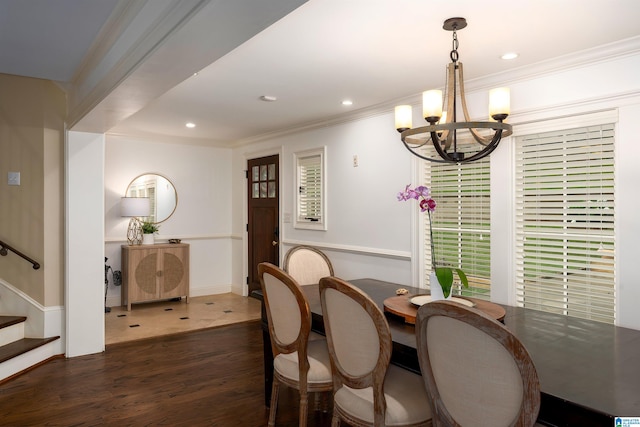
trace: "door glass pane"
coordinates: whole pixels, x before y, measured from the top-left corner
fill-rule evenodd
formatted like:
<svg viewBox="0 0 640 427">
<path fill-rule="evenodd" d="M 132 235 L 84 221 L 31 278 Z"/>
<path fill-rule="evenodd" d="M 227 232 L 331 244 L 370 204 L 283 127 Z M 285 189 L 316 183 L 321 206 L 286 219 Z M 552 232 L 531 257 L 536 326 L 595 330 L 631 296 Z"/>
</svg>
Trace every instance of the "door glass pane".
<svg viewBox="0 0 640 427">
<path fill-rule="evenodd" d="M 267 196 L 267 182 L 260 182 L 260 197 L 262 198 L 266 198 Z"/>
<path fill-rule="evenodd" d="M 261 165 L 260 168 L 260 181 L 266 181 L 267 179 L 267 166 L 265 165 Z"/>
<path fill-rule="evenodd" d="M 252 169 L 252 181 L 259 181 L 259 166 L 253 166 Z"/>
<path fill-rule="evenodd" d="M 269 181 L 268 184 L 268 197 L 271 198 L 275 198 L 276 196 L 276 190 L 275 181 Z"/>
<path fill-rule="evenodd" d="M 253 183 L 252 186 L 252 197 L 255 198 L 259 198 L 260 194 L 259 193 L 259 183 Z"/>
<path fill-rule="evenodd" d="M 275 164 L 269 164 L 268 167 L 268 180 L 275 180 Z"/>
</svg>

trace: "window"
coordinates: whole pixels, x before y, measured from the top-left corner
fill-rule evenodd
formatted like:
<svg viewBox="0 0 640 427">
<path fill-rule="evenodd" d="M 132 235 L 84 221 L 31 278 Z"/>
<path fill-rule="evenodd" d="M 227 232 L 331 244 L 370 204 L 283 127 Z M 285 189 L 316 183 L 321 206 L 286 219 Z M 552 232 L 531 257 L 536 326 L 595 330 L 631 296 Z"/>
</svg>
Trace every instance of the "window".
<svg viewBox="0 0 640 427">
<path fill-rule="evenodd" d="M 426 162 L 425 179 L 432 192 L 432 196 L 438 205 L 432 216 L 436 264 L 461 268 L 469 278 L 469 289 L 460 289 L 460 285 L 455 285 L 455 293 L 485 299 L 490 299 L 490 167 L 489 158 L 465 164 L 447 164 Z M 425 233 L 425 277 L 431 272 L 431 251 L 428 233 Z M 428 216 L 425 214 L 425 229 L 428 230 Z"/>
<path fill-rule="evenodd" d="M 277 197 L 277 180 L 276 163 L 270 163 L 266 164 L 261 164 L 252 166 L 251 171 L 251 182 L 250 180 L 252 198 L 255 199 L 273 199 Z"/>
<path fill-rule="evenodd" d="M 604 124 L 566 130 L 524 135 L 516 138 L 516 265 L 517 303 L 521 306 L 581 318 L 611 323 L 615 322 L 614 233 L 614 124 Z"/>
<path fill-rule="evenodd" d="M 296 201 L 297 211 L 295 225 L 296 228 L 300 228 L 326 230 L 326 222 L 325 173 L 324 167 L 325 149 L 323 148 L 294 154 L 296 165 L 297 176 L 296 183 Z"/>
</svg>

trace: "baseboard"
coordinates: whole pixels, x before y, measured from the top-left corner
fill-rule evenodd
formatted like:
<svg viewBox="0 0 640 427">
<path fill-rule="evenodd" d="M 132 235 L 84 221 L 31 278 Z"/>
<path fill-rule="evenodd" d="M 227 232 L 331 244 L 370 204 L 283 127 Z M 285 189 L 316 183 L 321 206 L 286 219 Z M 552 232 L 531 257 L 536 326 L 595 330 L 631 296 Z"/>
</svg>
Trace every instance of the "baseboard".
<svg viewBox="0 0 640 427">
<path fill-rule="evenodd" d="M 238 295 L 243 296 L 244 294 L 244 289 L 246 285 L 239 284 L 232 284 L 231 287 L 231 292 Z"/>
<path fill-rule="evenodd" d="M 240 288 L 240 292 L 236 292 L 234 285 L 211 285 L 203 287 L 190 288 L 190 297 L 196 297 L 210 295 L 227 293 L 232 292 L 237 293 L 241 295 L 241 286 Z M 116 307 L 121 305 L 121 299 L 119 295 L 113 296 L 108 296 L 106 300 L 106 307 Z"/>
<path fill-rule="evenodd" d="M 198 288 L 190 287 L 190 296 L 193 297 L 210 295 L 226 293 L 232 292 L 232 285 L 226 284 L 228 285 L 213 285 L 202 287 L 196 287 Z"/>
<path fill-rule="evenodd" d="M 33 299 L 28 295 L 14 286 L 0 279 L 0 314 L 26 316 L 27 320 L 25 323 L 25 336 L 33 338 L 42 338 L 54 336 L 62 336 L 61 342 L 65 341 L 65 314 L 64 306 L 53 306 L 45 307 Z"/>
</svg>

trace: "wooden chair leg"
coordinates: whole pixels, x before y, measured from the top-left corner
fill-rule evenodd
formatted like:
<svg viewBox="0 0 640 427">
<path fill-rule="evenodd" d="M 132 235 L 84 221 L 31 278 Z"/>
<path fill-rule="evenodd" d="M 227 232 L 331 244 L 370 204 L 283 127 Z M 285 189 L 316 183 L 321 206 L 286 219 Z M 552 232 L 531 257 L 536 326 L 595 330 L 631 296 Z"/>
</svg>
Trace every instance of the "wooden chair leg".
<svg viewBox="0 0 640 427">
<path fill-rule="evenodd" d="M 306 427 L 307 423 L 308 405 L 308 394 L 306 390 L 300 390 L 299 419 L 299 427 Z"/>
<path fill-rule="evenodd" d="M 311 402 L 313 411 L 320 411 L 324 413 L 327 413 L 331 411 L 330 402 L 332 395 L 330 392 L 315 392 L 311 394 L 312 398 L 310 401 Z"/>
<path fill-rule="evenodd" d="M 332 406 L 333 396 L 332 392 L 322 392 L 324 393 L 320 393 L 321 397 L 321 401 L 320 410 L 324 413 L 328 413 L 332 411 Z"/>
<path fill-rule="evenodd" d="M 331 427 L 339 427 L 341 423 L 340 419 L 337 413 L 334 412 L 332 418 L 332 420 Z"/>
<path fill-rule="evenodd" d="M 279 388 L 279 383 L 278 379 L 274 376 L 272 383 L 272 391 L 271 396 L 270 411 L 268 425 L 270 427 L 274 427 L 276 418 L 276 411 L 278 402 Z"/>
</svg>

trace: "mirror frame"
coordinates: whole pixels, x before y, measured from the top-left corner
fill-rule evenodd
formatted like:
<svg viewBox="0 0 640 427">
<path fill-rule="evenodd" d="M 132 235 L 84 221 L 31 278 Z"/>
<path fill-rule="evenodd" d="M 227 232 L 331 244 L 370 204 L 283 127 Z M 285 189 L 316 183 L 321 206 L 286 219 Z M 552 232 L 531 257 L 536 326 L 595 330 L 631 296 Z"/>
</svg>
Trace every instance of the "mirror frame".
<svg viewBox="0 0 640 427">
<path fill-rule="evenodd" d="M 178 193 L 176 188 L 172 181 L 165 176 L 161 174 L 154 172 L 147 172 L 137 176 L 131 180 L 126 189 L 125 193 L 125 197 L 141 197 L 137 195 L 130 195 L 129 192 L 133 184 L 139 179 L 146 176 L 154 176 L 166 180 L 173 190 L 175 198 L 175 202 L 172 210 L 166 217 L 161 220 L 156 220 L 159 218 L 154 218 L 153 224 L 158 224 L 163 222 L 170 218 L 174 214 L 178 204 Z M 157 205 L 157 192 L 156 194 L 156 199 L 154 202 L 153 206 Z M 143 217 L 142 220 L 145 221 L 152 217 Z"/>
</svg>

